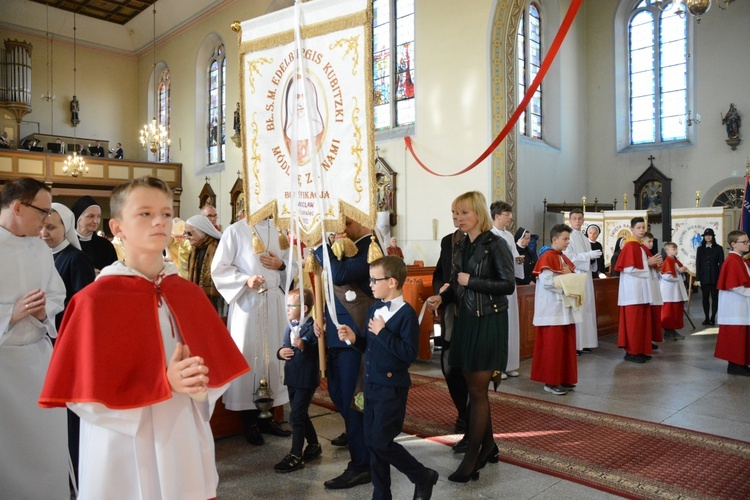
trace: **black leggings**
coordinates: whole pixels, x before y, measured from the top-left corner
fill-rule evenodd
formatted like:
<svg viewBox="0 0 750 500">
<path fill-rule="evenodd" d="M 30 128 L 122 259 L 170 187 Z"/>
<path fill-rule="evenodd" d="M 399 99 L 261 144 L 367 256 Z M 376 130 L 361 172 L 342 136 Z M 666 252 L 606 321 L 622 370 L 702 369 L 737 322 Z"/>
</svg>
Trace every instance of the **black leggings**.
<svg viewBox="0 0 750 500">
<path fill-rule="evenodd" d="M 716 284 L 705 284 L 701 283 L 702 302 L 705 318 L 706 320 L 715 321 L 718 308 L 718 298 L 719 292 L 716 288 Z M 711 313 L 712 313 L 709 317 L 709 297 L 712 304 Z"/>
</svg>

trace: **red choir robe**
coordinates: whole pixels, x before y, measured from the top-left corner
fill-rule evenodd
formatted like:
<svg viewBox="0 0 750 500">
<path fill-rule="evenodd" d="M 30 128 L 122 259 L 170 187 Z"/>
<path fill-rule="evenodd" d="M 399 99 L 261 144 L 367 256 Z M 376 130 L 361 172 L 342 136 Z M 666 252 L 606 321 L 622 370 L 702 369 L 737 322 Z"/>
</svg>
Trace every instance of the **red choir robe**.
<svg viewBox="0 0 750 500">
<path fill-rule="evenodd" d="M 662 296 L 664 300 L 661 311 L 661 322 L 664 329 L 678 330 L 684 328 L 684 300 L 675 301 L 664 298 L 666 293 L 662 292 Z M 667 256 L 663 263 L 661 270 L 661 275 L 670 275 L 676 279 L 679 275 L 677 269 L 684 266 L 677 258 L 671 256 Z M 681 280 L 677 282 L 662 282 L 662 291 L 668 286 L 684 287 Z"/>
<path fill-rule="evenodd" d="M 620 287 L 618 299 L 620 306 L 620 313 L 618 335 L 618 347 L 625 348 L 626 352 L 633 355 L 644 354 L 648 355 L 652 354 L 652 340 L 661 338 L 661 326 L 660 313 L 658 318 L 654 318 L 655 308 L 651 303 L 652 297 L 649 284 L 647 259 L 652 256 L 650 250 L 636 239 L 631 237 L 627 239 L 622 248 L 615 267 L 616 271 L 620 272 Z M 631 266 L 641 273 L 646 270 L 645 278 L 631 278 L 623 271 Z M 659 331 L 655 337 L 654 330 L 658 327 Z"/>
<path fill-rule="evenodd" d="M 577 379 L 576 331 L 575 323 L 542 325 L 535 322 L 536 328 L 536 335 L 530 379 L 553 386 L 558 386 L 563 384 L 576 385 Z M 568 257 L 556 250 L 552 249 L 542 254 L 536 264 L 533 273 L 539 277 L 546 269 L 555 274 L 563 274 L 563 262 L 574 273 L 575 267 Z M 558 301 L 554 292 L 544 289 L 546 285 L 538 278 L 536 288 L 535 307 L 541 307 L 541 302 L 562 306 L 562 301 Z M 551 308 L 547 307 L 545 315 L 549 317 Z M 545 323 L 558 323 L 554 321 L 545 321 Z"/>
<path fill-rule="evenodd" d="M 747 293 L 740 295 L 735 289 L 741 287 L 742 291 L 747 292 L 750 287 L 750 274 L 748 261 L 735 252 L 730 252 L 721 269 L 716 287 L 719 291 L 719 313 L 717 318 L 719 329 L 715 351 L 715 357 L 740 365 L 750 365 L 750 322 L 748 318 L 750 311 L 748 304 Z"/>
</svg>

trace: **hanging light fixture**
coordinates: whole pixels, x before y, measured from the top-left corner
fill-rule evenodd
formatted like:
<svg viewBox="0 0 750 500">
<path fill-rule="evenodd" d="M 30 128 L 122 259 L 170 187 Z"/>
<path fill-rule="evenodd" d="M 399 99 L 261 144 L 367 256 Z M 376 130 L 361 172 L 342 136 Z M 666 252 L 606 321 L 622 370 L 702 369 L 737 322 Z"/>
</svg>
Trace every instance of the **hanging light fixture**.
<svg viewBox="0 0 750 500">
<path fill-rule="evenodd" d="M 697 23 L 700 23 L 702 17 L 710 8 L 712 4 L 712 0 L 654 0 L 650 3 L 663 11 L 666 11 L 676 7 L 675 14 L 682 18 L 688 13 L 695 17 Z M 720 9 L 725 10 L 735 0 L 717 0 Z"/>
<path fill-rule="evenodd" d="M 49 5 L 46 6 L 46 26 L 47 64 L 47 82 L 48 86 L 46 91 L 41 95 L 41 99 L 47 102 L 54 101 L 56 97 L 53 93 L 53 72 L 50 66 L 53 64 L 52 45 L 53 44 L 52 37 L 49 31 Z"/>
<path fill-rule="evenodd" d="M 77 126 L 78 122 L 77 111 L 77 104 L 76 111 L 72 118 L 74 137 L 72 152 L 64 161 L 62 170 L 65 175 L 70 175 L 75 178 L 79 176 L 88 173 L 89 169 L 82 156 L 78 154 L 77 150 L 78 146 L 77 141 Z M 76 91 L 77 77 L 77 38 L 76 33 L 77 29 L 76 22 L 76 15 L 74 11 L 73 20 L 74 18 L 74 55 L 74 63 L 73 67 L 74 77 L 73 101 L 77 103 Z"/>
<path fill-rule="evenodd" d="M 143 126 L 140 132 L 140 142 L 144 150 L 148 150 L 154 154 L 165 145 L 169 145 L 171 142 L 168 136 L 168 132 L 165 126 L 158 123 L 155 117 L 158 113 L 158 88 L 156 80 L 156 64 L 155 51 L 156 29 L 156 23 L 155 18 L 156 16 L 155 1 L 153 7 L 153 59 L 152 68 L 154 80 L 154 116 L 150 122 Z"/>
</svg>

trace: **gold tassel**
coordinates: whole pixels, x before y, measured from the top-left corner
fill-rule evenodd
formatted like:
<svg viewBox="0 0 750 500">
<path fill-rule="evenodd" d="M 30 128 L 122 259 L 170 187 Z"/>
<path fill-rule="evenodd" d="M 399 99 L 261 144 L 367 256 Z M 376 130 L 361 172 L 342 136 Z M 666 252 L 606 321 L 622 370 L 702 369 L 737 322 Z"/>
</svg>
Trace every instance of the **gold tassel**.
<svg viewBox="0 0 750 500">
<path fill-rule="evenodd" d="M 253 241 L 252 239 L 253 252 L 256 254 L 261 254 L 265 252 L 266 252 L 266 250 L 265 246 L 262 241 L 257 235 L 254 229 L 253 231 Z"/>
<path fill-rule="evenodd" d="M 311 273 L 315 273 L 318 269 L 322 269 L 320 265 L 315 257 L 311 251 L 305 260 L 304 267 L 304 273 L 306 274 Z"/>
<path fill-rule="evenodd" d="M 353 257 L 358 253 L 358 249 L 352 240 L 347 237 L 343 237 L 335 240 L 331 247 L 332 250 L 335 256 L 341 261 L 343 257 Z"/>
<path fill-rule="evenodd" d="M 378 243 L 376 237 L 373 233 L 371 237 L 371 242 L 369 246 L 368 253 L 368 263 L 371 263 L 378 259 L 383 257 L 383 253 L 381 248 Z"/>
<path fill-rule="evenodd" d="M 279 246 L 282 251 L 286 250 L 290 247 L 288 238 L 282 233 L 279 233 Z"/>
</svg>

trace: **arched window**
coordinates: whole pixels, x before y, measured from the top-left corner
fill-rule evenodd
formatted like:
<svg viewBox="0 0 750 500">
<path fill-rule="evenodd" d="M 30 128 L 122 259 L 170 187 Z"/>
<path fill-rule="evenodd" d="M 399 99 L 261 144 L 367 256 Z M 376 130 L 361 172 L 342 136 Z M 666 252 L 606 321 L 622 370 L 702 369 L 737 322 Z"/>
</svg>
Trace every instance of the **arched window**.
<svg viewBox="0 0 750 500">
<path fill-rule="evenodd" d="M 414 0 L 373 0 L 373 78 L 375 131 L 380 131 L 415 124 L 415 91 Z"/>
<path fill-rule="evenodd" d="M 673 4 L 669 3 L 669 9 L 663 11 L 651 0 L 642 0 L 633 7 L 628 23 L 629 134 L 631 145 L 668 143 L 687 140 L 688 80 L 688 28 L 686 16 L 680 16 Z"/>
<path fill-rule="evenodd" d="M 223 162 L 225 158 L 225 135 L 226 86 L 225 82 L 226 76 L 226 59 L 224 45 L 220 44 L 215 49 L 208 62 L 208 103 L 207 126 L 207 145 L 208 161 L 210 165 Z"/>
<path fill-rule="evenodd" d="M 171 113 L 171 82 L 169 69 L 164 69 L 161 74 L 158 86 L 158 124 L 166 129 L 168 134 L 170 133 Z M 157 152 L 157 161 L 162 162 L 169 161 L 170 157 L 170 147 L 169 143 L 164 143 Z"/>
<path fill-rule="evenodd" d="M 517 36 L 518 72 L 518 103 L 522 100 L 528 88 L 538 73 L 542 62 L 542 18 L 538 4 L 531 2 L 522 14 Z M 542 105 L 542 87 L 541 84 L 534 94 L 527 108 L 521 115 L 518 122 L 520 134 L 535 138 L 542 139 L 543 122 Z"/>
</svg>

